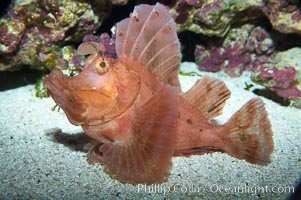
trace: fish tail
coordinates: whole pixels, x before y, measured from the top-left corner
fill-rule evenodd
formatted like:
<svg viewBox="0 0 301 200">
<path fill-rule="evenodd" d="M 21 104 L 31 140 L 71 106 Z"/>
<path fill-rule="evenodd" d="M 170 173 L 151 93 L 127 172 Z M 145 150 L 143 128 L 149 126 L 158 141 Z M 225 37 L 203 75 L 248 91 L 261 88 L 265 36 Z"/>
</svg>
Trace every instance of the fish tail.
<svg viewBox="0 0 301 200">
<path fill-rule="evenodd" d="M 228 134 L 224 136 L 225 146 L 225 151 L 232 156 L 237 157 L 235 158 L 243 159 L 251 163 L 263 165 L 267 165 L 270 161 L 270 156 L 273 151 L 274 146 L 273 142 L 272 135 L 271 125 L 267 116 L 263 101 L 259 98 L 254 98 L 245 104 L 239 111 L 234 114 L 231 118 L 225 125 L 228 130 Z"/>
</svg>

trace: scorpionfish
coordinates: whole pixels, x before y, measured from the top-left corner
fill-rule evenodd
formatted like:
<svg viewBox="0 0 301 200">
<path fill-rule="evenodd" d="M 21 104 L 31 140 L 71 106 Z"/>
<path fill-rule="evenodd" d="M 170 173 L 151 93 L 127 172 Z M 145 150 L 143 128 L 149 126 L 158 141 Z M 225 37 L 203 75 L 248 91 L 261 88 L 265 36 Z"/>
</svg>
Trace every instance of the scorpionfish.
<svg viewBox="0 0 301 200">
<path fill-rule="evenodd" d="M 67 117 L 72 124 L 81 126 L 87 135 L 94 139 L 84 147 L 88 150 L 88 160 L 90 164 L 98 163 L 102 164 L 110 176 L 122 182 L 134 184 L 142 183 L 147 184 L 159 183 L 167 180 L 170 172 L 173 156 L 184 156 L 199 155 L 219 151 L 255 164 L 265 165 L 270 162 L 270 156 L 273 151 L 273 143 L 271 126 L 263 102 L 260 98 L 252 98 L 224 124 L 220 125 L 212 124 L 212 119 L 221 114 L 226 100 L 230 97 L 230 93 L 225 84 L 220 80 L 206 76 L 196 82 L 193 87 L 186 92 L 182 92 L 178 76 L 178 71 L 181 60 L 180 44 L 176 31 L 176 24 L 165 6 L 158 3 L 154 5 L 137 5 L 129 17 L 117 23 L 116 38 L 115 44 L 117 59 L 106 56 L 104 45 L 96 42 L 84 42 L 78 48 L 77 54 L 88 56 L 82 71 L 76 76 L 70 78 L 57 69 L 53 70 L 45 79 L 45 84 L 49 93 L 60 108 L 65 112 Z"/>
</svg>

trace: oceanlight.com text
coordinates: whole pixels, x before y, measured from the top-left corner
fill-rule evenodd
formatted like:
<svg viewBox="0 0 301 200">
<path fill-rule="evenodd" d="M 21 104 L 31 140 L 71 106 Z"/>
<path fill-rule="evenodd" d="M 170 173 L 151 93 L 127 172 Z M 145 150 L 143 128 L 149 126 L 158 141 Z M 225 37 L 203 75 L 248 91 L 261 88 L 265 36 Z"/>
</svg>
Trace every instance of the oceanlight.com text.
<svg viewBox="0 0 301 200">
<path fill-rule="evenodd" d="M 175 192 L 176 193 L 202 193 L 206 192 L 217 193 L 227 193 L 231 194 L 240 193 L 254 194 L 265 193 L 294 193 L 295 189 L 293 186 L 274 186 L 268 185 L 270 186 L 248 185 L 246 184 L 242 186 L 228 186 L 215 184 L 209 185 L 198 186 L 191 184 L 192 185 L 187 185 L 175 184 L 170 186 L 158 184 L 148 185 L 143 184 L 139 184 L 135 187 L 137 187 L 137 192 L 140 193 L 163 193 L 163 194 Z"/>
</svg>

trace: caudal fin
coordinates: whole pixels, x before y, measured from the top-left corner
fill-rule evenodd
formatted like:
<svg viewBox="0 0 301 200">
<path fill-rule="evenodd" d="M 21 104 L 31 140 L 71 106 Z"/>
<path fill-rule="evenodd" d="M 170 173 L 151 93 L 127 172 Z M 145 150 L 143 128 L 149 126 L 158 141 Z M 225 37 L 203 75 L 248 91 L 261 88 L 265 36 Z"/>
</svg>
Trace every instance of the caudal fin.
<svg viewBox="0 0 301 200">
<path fill-rule="evenodd" d="M 258 98 L 254 98 L 245 104 L 238 112 L 234 114 L 226 125 L 227 129 L 229 130 L 229 134 L 224 137 L 226 146 L 225 151 L 229 154 L 237 158 L 242 159 L 254 164 L 267 165 L 270 161 L 270 156 L 273 151 L 274 146 L 272 136 L 271 124 L 270 123 L 262 100 Z"/>
</svg>

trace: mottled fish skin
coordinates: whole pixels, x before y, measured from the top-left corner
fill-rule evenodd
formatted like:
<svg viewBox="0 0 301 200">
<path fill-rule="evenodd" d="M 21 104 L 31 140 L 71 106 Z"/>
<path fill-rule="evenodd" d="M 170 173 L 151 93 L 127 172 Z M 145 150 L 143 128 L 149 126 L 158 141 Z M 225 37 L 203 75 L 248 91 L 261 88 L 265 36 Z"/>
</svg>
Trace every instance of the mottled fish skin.
<svg viewBox="0 0 301 200">
<path fill-rule="evenodd" d="M 180 88 L 178 77 L 178 70 L 181 60 L 180 45 L 176 32 L 176 25 L 165 6 L 158 3 L 152 6 L 143 4 L 136 7 L 131 15 L 117 24 L 116 39 L 116 45 L 117 59 L 105 58 L 105 47 L 101 43 L 91 42 L 82 43 L 78 49 L 78 54 L 88 55 L 83 71 L 77 77 L 68 77 L 58 70 L 54 70 L 44 80 L 49 93 L 55 101 L 64 111 L 72 124 L 81 125 L 85 131 L 94 141 L 86 145 L 89 164 L 101 163 L 112 177 L 122 182 L 135 184 L 142 183 L 149 184 L 160 183 L 168 179 L 171 166 L 171 160 L 173 156 L 183 156 L 198 155 L 218 151 L 227 153 L 232 156 L 253 163 L 265 165 L 270 162 L 270 155 L 273 150 L 272 130 L 262 101 L 258 98 L 250 99 L 225 125 L 217 125 L 211 124 L 211 120 L 220 114 L 226 101 L 230 96 L 230 92 L 222 81 L 205 76 L 201 79 L 188 91 L 183 93 Z"/>
</svg>

